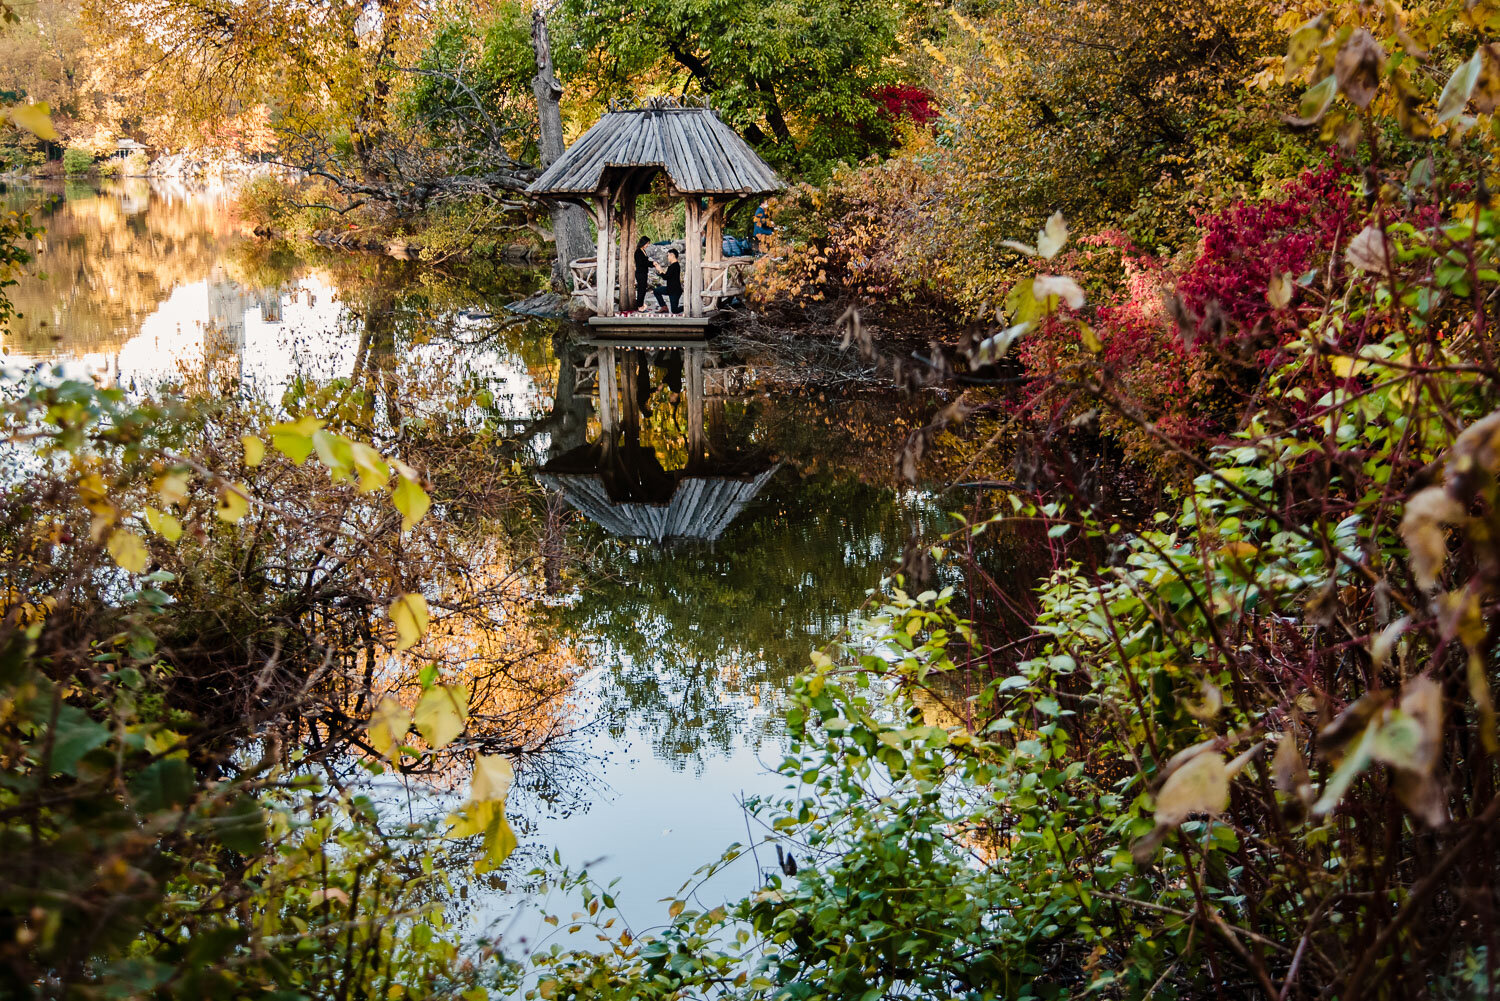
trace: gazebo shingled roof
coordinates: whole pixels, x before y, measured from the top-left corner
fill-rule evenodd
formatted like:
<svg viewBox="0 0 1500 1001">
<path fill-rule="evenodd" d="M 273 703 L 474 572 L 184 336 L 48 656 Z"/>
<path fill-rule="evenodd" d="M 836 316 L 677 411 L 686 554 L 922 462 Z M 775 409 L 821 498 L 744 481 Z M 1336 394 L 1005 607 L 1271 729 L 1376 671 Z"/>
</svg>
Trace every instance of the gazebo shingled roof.
<svg viewBox="0 0 1500 1001">
<path fill-rule="evenodd" d="M 749 196 L 784 190 L 785 184 L 737 133 L 722 122 L 712 108 L 682 106 L 658 98 L 637 109 L 609 111 L 528 187 L 527 193 L 540 196 L 590 195 L 602 190 L 608 168 L 661 167 L 680 193 Z"/>
</svg>

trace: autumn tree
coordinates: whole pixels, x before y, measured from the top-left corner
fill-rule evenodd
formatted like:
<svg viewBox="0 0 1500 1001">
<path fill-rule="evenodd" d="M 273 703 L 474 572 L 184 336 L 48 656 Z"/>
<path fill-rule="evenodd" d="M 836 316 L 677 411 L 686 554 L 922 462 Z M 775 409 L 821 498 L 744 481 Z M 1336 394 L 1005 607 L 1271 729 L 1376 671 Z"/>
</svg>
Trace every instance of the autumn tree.
<svg viewBox="0 0 1500 1001">
<path fill-rule="evenodd" d="M 889 142 L 889 131 L 875 92 L 898 78 L 889 60 L 901 46 L 904 6 L 892 0 L 788 0 L 770 5 L 750 2 L 710 3 L 699 0 L 562 0 L 559 51 L 569 53 L 568 78 L 589 84 L 603 98 L 633 99 L 644 89 L 691 92 L 707 96 L 722 116 L 776 164 L 821 175 L 837 159 L 860 159 Z"/>
</svg>

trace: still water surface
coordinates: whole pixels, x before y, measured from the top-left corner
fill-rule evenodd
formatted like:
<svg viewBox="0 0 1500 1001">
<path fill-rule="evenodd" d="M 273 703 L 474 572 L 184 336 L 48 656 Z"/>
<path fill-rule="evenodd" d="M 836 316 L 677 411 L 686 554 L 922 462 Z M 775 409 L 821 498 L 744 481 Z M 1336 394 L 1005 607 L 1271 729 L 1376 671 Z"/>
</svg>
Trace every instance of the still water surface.
<svg viewBox="0 0 1500 1001">
<path fill-rule="evenodd" d="M 475 929 L 535 943 L 542 931 L 538 907 L 515 909 L 526 870 L 553 857 L 620 884 L 615 894 L 634 924 L 650 925 L 697 867 L 752 836 L 738 800 L 781 789 L 782 698 L 812 647 L 839 632 L 898 558 L 910 533 L 942 523 L 932 504 L 895 486 L 889 457 L 914 418 L 886 400 L 834 399 L 778 376 L 764 359 L 719 350 L 617 353 L 623 384 L 608 413 L 600 414 L 599 364 L 610 352 L 562 321 L 516 319 L 503 308 L 542 287 L 541 273 L 480 266 L 458 275 L 371 257 L 298 253 L 242 237 L 226 199 L 139 183 L 11 191 L 0 198 L 30 207 L 45 227 L 33 273 L 13 292 L 23 317 L 0 345 L 0 363 L 59 363 L 73 373 L 143 391 L 165 382 L 204 385 L 269 399 L 340 379 L 372 386 L 388 425 L 430 418 L 458 398 L 502 437 L 504 457 L 552 492 L 546 506 L 562 537 L 528 614 L 554 631 L 573 681 L 566 696 L 568 739 L 523 766 L 510 809 L 522 846 L 488 891 L 465 895 Z M 750 862 L 701 895 L 721 899 L 750 889 L 760 878 Z M 604 421 L 636 427 L 621 447 L 604 447 Z M 496 545 L 537 546 L 536 538 L 519 534 Z M 452 796 L 441 789 L 421 802 L 430 810 Z M 691 494 L 691 510 L 662 515 Z"/>
</svg>

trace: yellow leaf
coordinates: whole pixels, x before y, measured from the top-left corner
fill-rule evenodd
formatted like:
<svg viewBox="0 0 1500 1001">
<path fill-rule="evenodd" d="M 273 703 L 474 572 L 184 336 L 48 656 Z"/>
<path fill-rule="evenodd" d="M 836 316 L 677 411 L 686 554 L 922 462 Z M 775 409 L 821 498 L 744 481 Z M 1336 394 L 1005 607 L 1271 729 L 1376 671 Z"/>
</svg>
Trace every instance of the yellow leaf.
<svg viewBox="0 0 1500 1001">
<path fill-rule="evenodd" d="M 49 104 L 43 102 L 22 105 L 18 104 L 9 108 L 9 117 L 16 127 L 29 132 L 46 141 L 56 141 L 60 138 L 52 123 Z"/>
<path fill-rule="evenodd" d="M 429 496 L 416 481 L 402 475 L 392 495 L 392 501 L 403 517 L 402 531 L 408 531 L 423 518 L 430 505 Z"/>
<path fill-rule="evenodd" d="M 117 529 L 109 537 L 107 548 L 112 558 L 123 568 L 132 573 L 142 573 L 147 567 L 147 551 L 141 537 L 134 532 L 124 529 Z"/>
<path fill-rule="evenodd" d="M 326 423 L 308 415 L 294 422 L 286 422 L 273 425 L 266 430 L 272 437 L 272 443 L 275 448 L 299 466 L 314 450 L 312 435 Z"/>
<path fill-rule="evenodd" d="M 235 523 L 241 520 L 249 511 L 248 490 L 241 484 L 236 484 L 230 487 L 223 488 L 220 493 L 216 514 L 219 519 L 231 523 Z"/>
<path fill-rule="evenodd" d="M 1418 585 L 1425 590 L 1434 587 L 1446 561 L 1447 541 L 1444 525 L 1459 524 L 1467 515 L 1466 509 L 1441 486 L 1429 486 L 1420 491 L 1407 501 L 1406 509 L 1399 530 L 1409 551 L 1409 562 Z"/>
<path fill-rule="evenodd" d="M 356 442 L 351 445 L 353 462 L 359 474 L 358 489 L 359 493 L 368 493 L 381 488 L 390 480 L 391 468 L 374 448 L 363 443 Z"/>
<path fill-rule="evenodd" d="M 371 746 L 384 757 L 391 759 L 393 750 L 401 744 L 411 725 L 411 716 L 403 706 L 394 698 L 387 696 L 381 700 L 370 720 L 368 731 Z"/>
<path fill-rule="evenodd" d="M 510 760 L 505 755 L 478 755 L 475 760 L 471 791 L 471 800 L 479 801 L 504 800 L 514 780 L 514 772 Z"/>
<path fill-rule="evenodd" d="M 475 871 L 482 874 L 498 867 L 517 847 L 517 840 L 505 816 L 504 810 L 505 804 L 504 799 L 480 802 L 469 802 L 447 818 L 450 825 L 449 837 L 460 838 L 483 835 L 484 854 L 476 861 Z"/>
<path fill-rule="evenodd" d="M 675 900 L 669 907 L 669 916 L 674 918 L 681 914 L 686 905 L 684 900 Z"/>
<path fill-rule="evenodd" d="M 445 747 L 461 733 L 468 716 L 468 692 L 461 686 L 435 686 L 426 691 L 419 701 L 414 713 L 414 723 L 424 740 L 435 750 Z"/>
<path fill-rule="evenodd" d="M 1267 292 L 1267 301 L 1274 309 L 1284 309 L 1290 304 L 1293 292 L 1293 283 L 1290 274 L 1278 272 L 1271 278 Z"/>
<path fill-rule="evenodd" d="M 341 480 L 349 476 L 353 463 L 352 444 L 344 437 L 325 430 L 318 430 L 312 435 L 310 440 L 320 459 L 330 470 L 335 480 Z"/>
<path fill-rule="evenodd" d="M 155 480 L 153 485 L 165 504 L 169 506 L 178 504 L 186 498 L 188 487 L 192 476 L 188 471 L 178 470 L 161 475 Z"/>
<path fill-rule="evenodd" d="M 1083 344 L 1089 352 L 1097 354 L 1102 351 L 1103 346 L 1097 335 L 1091 326 L 1085 323 L 1080 323 L 1080 336 Z"/>
<path fill-rule="evenodd" d="M 396 626 L 398 635 L 397 650 L 404 651 L 414 646 L 425 632 L 429 621 L 429 610 L 424 596 L 413 593 L 399 596 L 389 607 L 388 612 L 391 619 Z"/>
<path fill-rule="evenodd" d="M 244 463 L 246 467 L 253 468 L 261 464 L 265 454 L 265 443 L 256 436 L 246 435 L 241 438 L 244 454 Z"/>
<path fill-rule="evenodd" d="M 149 527 L 172 544 L 178 541 L 183 533 L 183 529 L 179 520 L 173 515 L 160 511 L 153 507 L 147 506 L 144 513 Z"/>
</svg>

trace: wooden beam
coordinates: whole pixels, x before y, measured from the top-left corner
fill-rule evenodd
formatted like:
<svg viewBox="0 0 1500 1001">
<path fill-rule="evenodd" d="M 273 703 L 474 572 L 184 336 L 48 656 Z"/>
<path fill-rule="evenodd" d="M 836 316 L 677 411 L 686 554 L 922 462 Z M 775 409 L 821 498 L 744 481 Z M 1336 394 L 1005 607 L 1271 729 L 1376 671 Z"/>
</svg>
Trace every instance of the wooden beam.
<svg viewBox="0 0 1500 1001">
<path fill-rule="evenodd" d="M 639 440 L 640 423 L 639 390 L 640 386 L 642 354 L 637 350 L 626 348 L 619 352 L 621 368 L 620 389 L 620 401 L 621 425 L 628 443 L 637 444 Z"/>
<path fill-rule="evenodd" d="M 601 426 L 607 440 L 612 440 L 616 430 L 615 403 L 616 386 L 615 369 L 615 349 L 611 346 L 603 346 L 598 349 L 598 375 L 599 413 Z"/>
<path fill-rule="evenodd" d="M 707 447 L 704 426 L 704 403 L 705 397 L 704 374 L 705 353 L 702 347 L 689 347 L 684 350 L 684 389 L 687 399 L 688 468 L 693 469 L 706 457 Z"/>
</svg>

